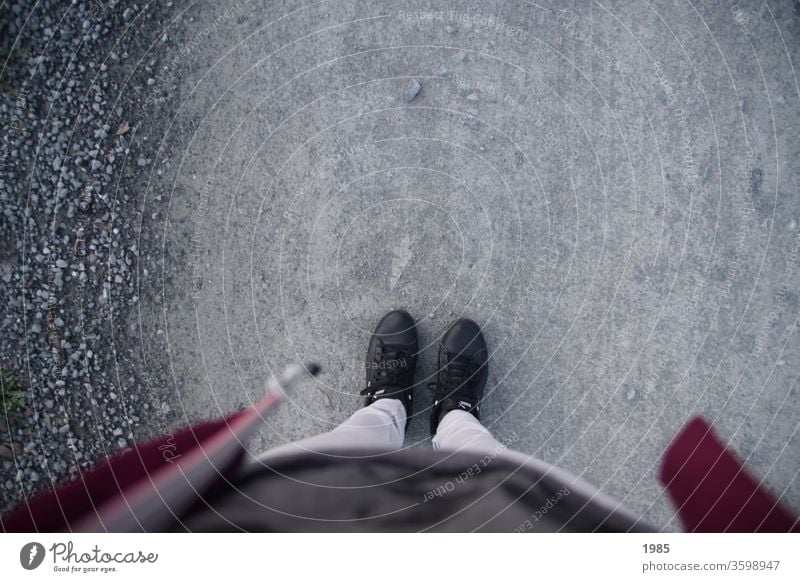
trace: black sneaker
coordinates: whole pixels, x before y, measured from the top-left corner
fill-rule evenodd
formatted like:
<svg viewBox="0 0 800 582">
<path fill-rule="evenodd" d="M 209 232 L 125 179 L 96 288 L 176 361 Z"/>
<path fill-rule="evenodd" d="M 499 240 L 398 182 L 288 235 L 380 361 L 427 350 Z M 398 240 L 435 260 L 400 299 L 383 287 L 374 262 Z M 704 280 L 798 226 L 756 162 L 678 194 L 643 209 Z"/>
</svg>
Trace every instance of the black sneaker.
<svg viewBox="0 0 800 582">
<path fill-rule="evenodd" d="M 429 385 L 434 392 L 434 401 L 431 417 L 431 435 L 435 434 L 441 418 L 449 411 L 458 409 L 469 412 L 479 419 L 480 405 L 483 395 L 488 373 L 488 352 L 486 343 L 479 326 L 471 319 L 460 319 L 453 324 L 445 334 L 440 343 L 437 382 Z"/>
<path fill-rule="evenodd" d="M 399 399 L 405 407 L 408 420 L 412 413 L 414 376 L 418 347 L 416 324 L 411 315 L 401 310 L 396 310 L 385 315 L 377 325 L 370 340 L 366 360 L 366 388 L 360 393 L 367 396 L 365 406 L 383 398 L 392 398 Z"/>
</svg>

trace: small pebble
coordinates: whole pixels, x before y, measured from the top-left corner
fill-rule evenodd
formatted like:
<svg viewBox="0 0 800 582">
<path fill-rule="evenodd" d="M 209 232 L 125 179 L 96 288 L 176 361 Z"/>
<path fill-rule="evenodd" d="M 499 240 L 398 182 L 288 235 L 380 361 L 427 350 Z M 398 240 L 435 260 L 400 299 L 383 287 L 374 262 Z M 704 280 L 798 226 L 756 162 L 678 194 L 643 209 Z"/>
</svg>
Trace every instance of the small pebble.
<svg viewBox="0 0 800 582">
<path fill-rule="evenodd" d="M 467 56 L 467 52 L 464 50 L 458 50 L 451 58 L 451 60 L 455 63 L 459 64 L 464 62 Z"/>
<path fill-rule="evenodd" d="M 414 78 L 408 85 L 405 90 L 403 94 L 404 100 L 408 102 L 412 101 L 419 93 L 422 87 L 420 83 Z"/>
</svg>

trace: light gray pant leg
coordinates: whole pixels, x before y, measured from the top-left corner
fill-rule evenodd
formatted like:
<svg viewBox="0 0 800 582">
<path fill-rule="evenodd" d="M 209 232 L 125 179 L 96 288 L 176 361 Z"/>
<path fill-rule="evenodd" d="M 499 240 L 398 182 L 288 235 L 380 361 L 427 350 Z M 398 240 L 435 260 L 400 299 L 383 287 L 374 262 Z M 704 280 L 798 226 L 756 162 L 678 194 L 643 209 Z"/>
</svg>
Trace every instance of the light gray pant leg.
<svg viewBox="0 0 800 582">
<path fill-rule="evenodd" d="M 531 474 L 545 476 L 558 485 L 567 487 L 571 494 L 579 496 L 606 512 L 615 512 L 626 519 L 632 524 L 638 522 L 640 517 L 632 513 L 618 501 L 601 492 L 597 488 L 571 473 L 551 464 L 521 452 L 509 449 L 502 443 L 496 440 L 486 428 L 469 413 L 459 410 L 453 410 L 444 415 L 437 428 L 437 432 L 433 439 L 433 445 L 436 449 L 449 452 L 466 451 L 484 456 L 479 462 L 483 468 L 495 457 L 500 457 L 521 467 L 525 465 L 531 470 Z"/>
<path fill-rule="evenodd" d="M 482 454 L 498 452 L 505 449 L 504 445 L 495 439 L 487 429 L 471 414 L 462 410 L 452 410 L 443 416 L 438 426 L 437 431 L 432 440 L 433 447 L 438 450 L 449 451 L 458 451 L 463 450 Z"/>
<path fill-rule="evenodd" d="M 381 399 L 359 410 L 332 431 L 324 433 L 271 449 L 257 456 L 256 462 L 273 461 L 279 457 L 310 451 L 330 453 L 334 453 L 367 448 L 371 451 L 383 451 L 387 452 L 399 449 L 403 445 L 406 422 L 406 413 L 403 405 L 398 399 Z"/>
</svg>

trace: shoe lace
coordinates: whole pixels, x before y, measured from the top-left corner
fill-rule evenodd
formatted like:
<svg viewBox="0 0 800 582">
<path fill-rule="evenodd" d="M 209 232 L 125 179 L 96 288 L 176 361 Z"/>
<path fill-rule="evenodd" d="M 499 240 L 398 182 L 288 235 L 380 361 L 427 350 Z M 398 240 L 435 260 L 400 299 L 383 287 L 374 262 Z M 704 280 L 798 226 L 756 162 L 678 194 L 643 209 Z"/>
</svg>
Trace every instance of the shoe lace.
<svg viewBox="0 0 800 582">
<path fill-rule="evenodd" d="M 399 377 L 403 374 L 407 373 L 408 368 L 407 361 L 409 354 L 407 348 L 401 346 L 381 343 L 375 351 L 373 360 L 376 365 L 376 372 L 372 377 L 370 383 L 365 389 L 360 392 L 361 395 L 373 395 L 377 390 L 400 386 Z"/>
<path fill-rule="evenodd" d="M 458 390 L 461 394 L 465 391 L 469 391 L 477 378 L 478 367 L 471 359 L 454 354 L 447 353 L 447 363 L 440 372 L 440 375 L 437 383 L 430 385 L 436 391 L 436 399 L 439 400 L 451 396 Z M 472 395 L 467 393 L 462 395 L 468 397 L 472 397 Z"/>
</svg>

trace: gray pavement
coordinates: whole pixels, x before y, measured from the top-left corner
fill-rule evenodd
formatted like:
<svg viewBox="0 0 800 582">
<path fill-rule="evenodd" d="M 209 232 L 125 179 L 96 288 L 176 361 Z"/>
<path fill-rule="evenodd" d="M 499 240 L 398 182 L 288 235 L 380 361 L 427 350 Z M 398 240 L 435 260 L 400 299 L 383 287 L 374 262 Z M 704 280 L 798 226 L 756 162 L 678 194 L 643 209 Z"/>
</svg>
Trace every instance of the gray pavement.
<svg viewBox="0 0 800 582">
<path fill-rule="evenodd" d="M 659 2 L 272 2 L 242 1 L 197 4 L 175 24 L 177 43 L 159 51 L 156 83 L 180 97 L 151 133 L 152 163 L 141 172 L 142 237 L 150 248 L 137 265 L 142 298 L 130 317 L 143 341 L 141 371 L 160 369 L 169 382 L 165 401 L 181 422 L 219 415 L 257 399 L 267 375 L 295 362 L 320 362 L 324 372 L 284 404 L 251 447 L 255 451 L 331 429 L 362 405 L 364 351 L 371 329 L 386 310 L 404 308 L 418 320 L 422 347 L 416 408 L 406 445 L 428 446 L 429 392 L 423 387 L 435 372 L 435 342 L 453 319 L 470 316 L 483 326 L 492 352 L 483 420 L 497 437 L 584 477 L 667 531 L 680 527 L 656 477 L 660 455 L 687 419 L 700 413 L 783 501 L 800 510 L 797 317 L 800 249 L 799 155 L 800 91 L 795 71 L 800 49 L 797 3 Z"/>
</svg>

